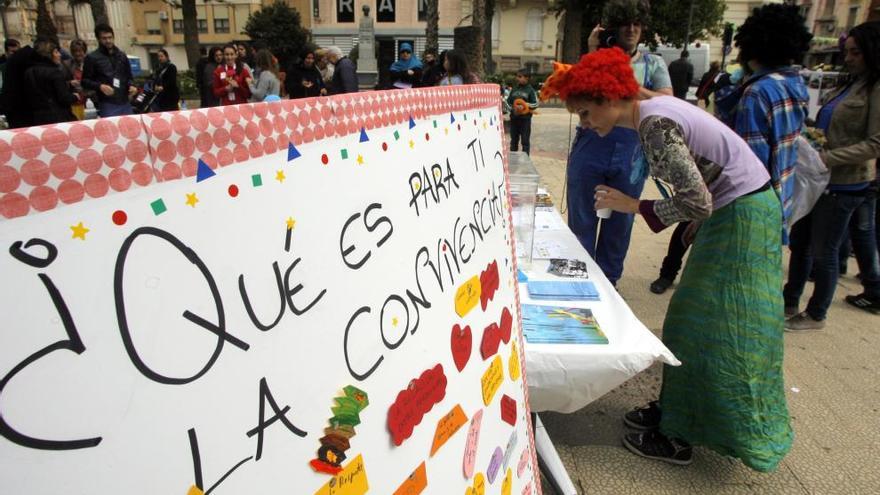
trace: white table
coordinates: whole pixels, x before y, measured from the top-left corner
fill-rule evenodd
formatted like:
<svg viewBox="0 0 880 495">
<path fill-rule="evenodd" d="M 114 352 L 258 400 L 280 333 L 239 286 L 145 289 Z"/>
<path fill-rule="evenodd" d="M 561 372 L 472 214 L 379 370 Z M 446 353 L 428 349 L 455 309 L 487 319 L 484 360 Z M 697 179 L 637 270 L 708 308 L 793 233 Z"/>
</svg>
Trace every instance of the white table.
<svg viewBox="0 0 880 495">
<path fill-rule="evenodd" d="M 645 369 L 658 360 L 671 365 L 681 364 L 673 355 L 635 316 L 567 226 L 556 209 L 544 207 L 536 212 L 534 241 L 536 245 L 553 248 L 561 258 L 579 259 L 587 263 L 590 278 L 598 289 L 600 300 L 595 302 L 567 301 L 533 301 L 529 298 L 526 284 L 520 283 L 520 300 L 522 304 L 538 304 L 589 308 L 609 341 L 607 345 L 530 344 L 524 340 L 526 376 L 529 389 L 529 404 L 532 412 L 551 411 L 570 413 L 582 408 Z M 536 446 L 542 470 L 559 495 L 578 495 L 539 417 L 536 416 L 535 427 Z M 530 280 L 550 280 L 560 278 L 546 272 L 550 262 L 546 259 L 533 259 L 531 266 L 523 269 Z"/>
</svg>

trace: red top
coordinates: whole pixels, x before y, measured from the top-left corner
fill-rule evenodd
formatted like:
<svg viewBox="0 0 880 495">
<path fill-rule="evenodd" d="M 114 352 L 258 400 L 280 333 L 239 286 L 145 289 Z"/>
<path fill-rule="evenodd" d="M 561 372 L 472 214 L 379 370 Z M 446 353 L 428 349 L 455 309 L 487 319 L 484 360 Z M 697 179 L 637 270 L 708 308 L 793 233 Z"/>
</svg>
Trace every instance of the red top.
<svg viewBox="0 0 880 495">
<path fill-rule="evenodd" d="M 232 105 L 236 104 L 247 103 L 250 93 L 246 80 L 252 76 L 246 68 L 241 68 L 240 72 L 236 75 L 236 67 L 224 64 L 217 67 L 213 75 L 213 89 L 214 95 L 220 99 L 221 105 Z M 233 79 L 239 86 L 230 92 L 228 88 Z"/>
</svg>

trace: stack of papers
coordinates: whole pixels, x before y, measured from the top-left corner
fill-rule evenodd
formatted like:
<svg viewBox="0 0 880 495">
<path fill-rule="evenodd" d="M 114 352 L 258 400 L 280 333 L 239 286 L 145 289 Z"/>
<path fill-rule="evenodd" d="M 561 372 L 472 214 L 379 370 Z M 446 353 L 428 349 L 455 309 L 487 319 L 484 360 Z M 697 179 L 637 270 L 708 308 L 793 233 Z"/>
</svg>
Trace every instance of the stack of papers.
<svg viewBox="0 0 880 495">
<path fill-rule="evenodd" d="M 559 281 L 530 281 L 528 284 L 528 290 L 530 298 L 537 300 L 584 301 L 599 301 L 599 294 L 593 282 L 588 280 L 583 280 L 571 281 L 561 280 Z"/>
<path fill-rule="evenodd" d="M 530 305 L 522 305 L 523 333 L 527 343 L 536 344 L 609 344 L 608 338 L 601 329 L 592 313 L 589 309 Z"/>
</svg>

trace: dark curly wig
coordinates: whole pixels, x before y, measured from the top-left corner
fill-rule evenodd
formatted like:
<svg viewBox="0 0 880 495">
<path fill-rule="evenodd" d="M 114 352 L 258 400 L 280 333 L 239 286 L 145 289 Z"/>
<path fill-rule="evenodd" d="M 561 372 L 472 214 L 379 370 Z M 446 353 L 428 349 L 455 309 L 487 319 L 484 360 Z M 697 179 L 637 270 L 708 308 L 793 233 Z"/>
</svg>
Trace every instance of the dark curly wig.
<svg viewBox="0 0 880 495">
<path fill-rule="evenodd" d="M 880 79 L 880 21 L 874 21 L 861 24 L 850 30 L 849 37 L 852 37 L 862 54 L 866 65 L 868 83 L 872 86 Z"/>
<path fill-rule="evenodd" d="M 648 0 L 611 0 L 606 3 L 602 13 L 602 25 L 608 27 L 615 28 L 629 24 L 631 22 L 639 22 L 644 26 L 650 24 L 650 4 Z"/>
<path fill-rule="evenodd" d="M 806 27 L 805 20 L 797 6 L 784 4 L 770 4 L 753 10 L 753 12 L 738 29 L 734 41 L 740 52 L 740 59 L 743 64 L 753 60 L 767 68 L 790 65 L 801 61 L 809 48 L 812 35 Z"/>
</svg>

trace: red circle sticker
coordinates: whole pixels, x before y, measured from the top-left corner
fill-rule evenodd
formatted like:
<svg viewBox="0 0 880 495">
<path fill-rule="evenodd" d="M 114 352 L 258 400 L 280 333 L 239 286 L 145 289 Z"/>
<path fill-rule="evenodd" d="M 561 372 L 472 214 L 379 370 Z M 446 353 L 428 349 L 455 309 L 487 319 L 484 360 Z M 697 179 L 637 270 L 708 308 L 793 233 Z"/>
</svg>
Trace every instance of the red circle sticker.
<svg viewBox="0 0 880 495">
<path fill-rule="evenodd" d="M 239 193 L 239 189 L 237 185 L 233 184 L 228 187 L 228 192 L 229 196 L 234 197 L 232 198 L 237 197 Z"/>
<path fill-rule="evenodd" d="M 321 159 L 322 163 L 326 166 L 329 162 L 329 158 L 327 154 L 322 154 Z"/>
<path fill-rule="evenodd" d="M 120 226 L 124 225 L 127 221 L 127 215 L 125 211 L 121 210 L 115 210 L 112 215 L 112 219 L 113 223 Z"/>
</svg>

